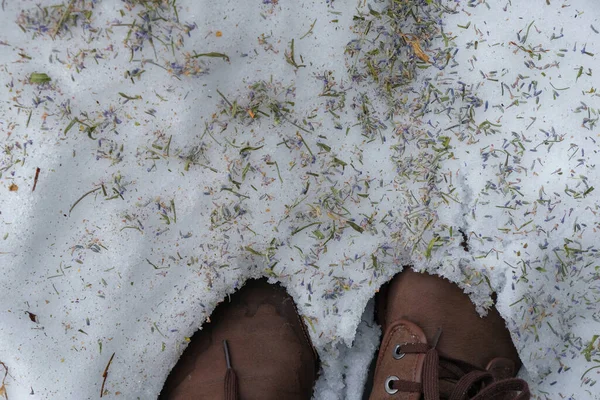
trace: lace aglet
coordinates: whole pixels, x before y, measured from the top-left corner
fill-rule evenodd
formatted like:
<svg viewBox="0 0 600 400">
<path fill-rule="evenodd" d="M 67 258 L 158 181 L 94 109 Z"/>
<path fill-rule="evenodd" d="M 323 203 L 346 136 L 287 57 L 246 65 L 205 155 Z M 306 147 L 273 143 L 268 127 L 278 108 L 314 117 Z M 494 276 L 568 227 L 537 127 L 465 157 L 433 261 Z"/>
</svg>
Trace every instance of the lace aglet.
<svg viewBox="0 0 600 400">
<path fill-rule="evenodd" d="M 227 369 L 231 369 L 231 365 L 229 351 L 228 347 L 227 340 L 223 340 L 223 343 L 225 355 L 227 367 Z"/>
<path fill-rule="evenodd" d="M 233 368 L 232 369 L 227 341 L 228 340 L 223 340 L 224 351 L 226 360 L 227 368 L 224 381 L 224 396 L 225 400 L 239 400 L 237 377 Z"/>
<path fill-rule="evenodd" d="M 438 328 L 435 335 L 433 339 L 432 348 L 436 348 L 437 345 L 442 333 L 442 328 Z"/>
</svg>

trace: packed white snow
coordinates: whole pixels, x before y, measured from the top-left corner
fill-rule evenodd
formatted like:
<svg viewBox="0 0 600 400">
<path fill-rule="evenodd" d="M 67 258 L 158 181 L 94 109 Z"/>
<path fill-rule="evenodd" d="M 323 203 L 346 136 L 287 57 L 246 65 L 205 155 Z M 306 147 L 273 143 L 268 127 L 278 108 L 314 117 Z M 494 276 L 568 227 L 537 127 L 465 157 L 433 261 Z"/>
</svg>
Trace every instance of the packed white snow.
<svg viewBox="0 0 600 400">
<path fill-rule="evenodd" d="M 0 113 L 0 375 L 0 399 L 78 399 L 105 398 L 154 399 L 192 336 L 206 321 L 214 307 L 252 276 L 283 283 L 295 300 L 322 359 L 322 371 L 313 396 L 317 399 L 360 399 L 381 332 L 373 320 L 373 297 L 379 287 L 407 265 L 446 276 L 469 293 L 481 312 L 491 305 L 491 292 L 498 293 L 498 309 L 506 320 L 525 367 L 521 371 L 538 399 L 599 399 L 595 385 L 600 375 L 600 263 L 597 245 L 600 205 L 598 188 L 600 82 L 596 68 L 600 46 L 600 4 L 592 0 L 567 1 L 447 0 L 436 37 L 421 37 L 408 31 L 392 36 L 384 12 L 389 1 L 267 1 L 130 0 L 4 1 L 0 16 L 0 79 L 4 88 Z M 381 65 L 363 65 L 365 54 L 392 40 L 403 42 L 417 66 L 411 85 L 387 98 L 374 72 Z M 439 2 L 422 0 L 422 9 L 438 6 Z M 383 50 L 368 57 L 390 57 Z M 102 377 L 113 354 L 106 380 Z"/>
</svg>

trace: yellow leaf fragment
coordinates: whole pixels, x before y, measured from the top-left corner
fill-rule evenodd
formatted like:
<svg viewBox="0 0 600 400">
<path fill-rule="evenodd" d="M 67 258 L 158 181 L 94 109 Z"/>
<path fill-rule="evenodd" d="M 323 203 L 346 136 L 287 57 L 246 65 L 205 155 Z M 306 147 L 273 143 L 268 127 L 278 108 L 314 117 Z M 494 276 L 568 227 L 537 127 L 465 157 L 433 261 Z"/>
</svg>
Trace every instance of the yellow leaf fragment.
<svg viewBox="0 0 600 400">
<path fill-rule="evenodd" d="M 412 41 L 411 44 L 415 53 L 419 58 L 425 62 L 429 63 L 430 61 L 429 57 L 422 49 L 418 41 Z"/>
<path fill-rule="evenodd" d="M 424 52 L 420 44 L 420 41 L 416 38 L 412 39 L 407 36 L 409 35 L 402 34 L 402 36 L 408 44 L 412 47 L 415 54 L 418 58 L 425 62 L 430 63 L 430 59 L 428 55 Z"/>
</svg>

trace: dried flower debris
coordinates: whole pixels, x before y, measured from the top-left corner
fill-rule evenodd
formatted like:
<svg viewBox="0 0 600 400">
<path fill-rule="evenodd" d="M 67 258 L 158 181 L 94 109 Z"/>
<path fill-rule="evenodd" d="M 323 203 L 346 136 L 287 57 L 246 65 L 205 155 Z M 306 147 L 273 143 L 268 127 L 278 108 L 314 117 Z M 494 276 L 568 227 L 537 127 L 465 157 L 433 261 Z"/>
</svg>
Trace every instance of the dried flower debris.
<svg viewBox="0 0 600 400">
<path fill-rule="evenodd" d="M 539 381 L 540 393 L 566 394 L 553 384 L 581 369 L 581 388 L 589 389 L 597 382 L 598 339 L 579 325 L 600 323 L 596 234 L 599 192 L 595 188 L 599 102 L 594 75 L 598 31 L 590 22 L 588 39 L 577 36 L 569 26 L 547 26 L 550 17 L 526 15 L 520 5 L 474 1 L 411 0 L 361 1 L 356 8 L 329 1 L 296 28 L 283 30 L 275 23 L 293 6 L 283 1 L 257 1 L 254 15 L 261 24 L 248 38 L 234 21 L 240 11 L 231 10 L 212 26 L 199 16 L 195 2 L 178 0 L 71 0 L 52 4 L 16 6 L 15 20 L 23 35 L 18 44 L 2 42 L 4 98 L 0 176 L 5 193 L 0 202 L 3 227 L 0 255 L 14 271 L 33 250 L 16 243 L 23 234 L 18 209 L 47 202 L 48 244 L 38 244 L 45 257 L 33 260 L 35 274 L 23 284 L 33 292 L 42 290 L 66 312 L 58 317 L 41 303 L 29 317 L 34 334 L 59 326 L 67 338 L 59 362 L 101 355 L 103 346 L 122 361 L 140 357 L 139 348 L 154 357 L 177 354 L 219 301 L 250 277 L 265 276 L 285 284 L 294 296 L 320 350 L 332 357 L 337 341 L 351 341 L 363 307 L 380 285 L 407 265 L 448 276 L 470 294 L 481 312 L 491 305 L 494 292 L 529 373 Z M 138 387 L 119 378 L 119 365 L 110 358 L 98 387 L 102 396 L 119 393 L 139 394 Z M 138 311 L 134 325 L 145 332 L 140 337 L 127 330 L 121 343 L 106 315 L 119 315 L 124 304 Z M 586 11 L 546 3 L 565 18 L 587 19 Z M 346 32 L 334 55 L 325 54 L 329 32 Z M 0 393 L 6 397 L 10 388 L 2 380 Z"/>
</svg>

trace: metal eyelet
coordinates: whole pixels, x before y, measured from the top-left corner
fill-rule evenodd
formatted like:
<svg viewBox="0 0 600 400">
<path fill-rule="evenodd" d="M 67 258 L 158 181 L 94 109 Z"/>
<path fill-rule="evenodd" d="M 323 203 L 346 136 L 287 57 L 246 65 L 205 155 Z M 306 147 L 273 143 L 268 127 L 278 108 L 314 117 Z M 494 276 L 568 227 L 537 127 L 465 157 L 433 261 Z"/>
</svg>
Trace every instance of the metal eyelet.
<svg viewBox="0 0 600 400">
<path fill-rule="evenodd" d="M 394 359 L 398 360 L 402 359 L 405 355 L 405 353 L 402 353 L 401 350 L 401 346 L 407 344 L 405 343 L 401 344 L 399 344 L 395 346 L 393 353 L 393 355 Z"/>
<path fill-rule="evenodd" d="M 398 389 L 394 389 L 391 385 L 393 381 L 399 381 L 399 378 L 396 376 L 390 376 L 386 379 L 385 384 L 385 389 L 388 394 L 392 395 L 398 392 Z"/>
</svg>

